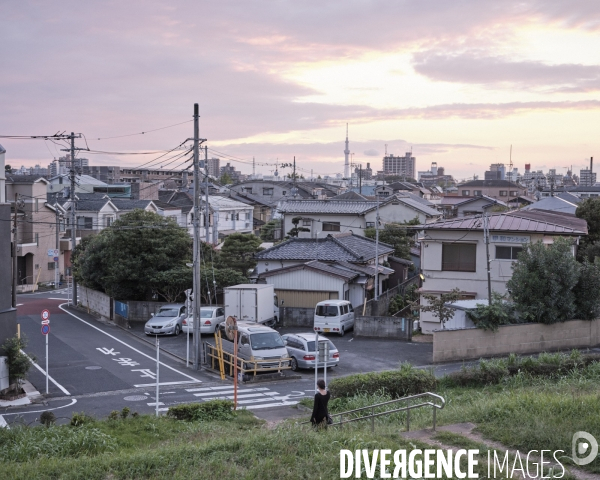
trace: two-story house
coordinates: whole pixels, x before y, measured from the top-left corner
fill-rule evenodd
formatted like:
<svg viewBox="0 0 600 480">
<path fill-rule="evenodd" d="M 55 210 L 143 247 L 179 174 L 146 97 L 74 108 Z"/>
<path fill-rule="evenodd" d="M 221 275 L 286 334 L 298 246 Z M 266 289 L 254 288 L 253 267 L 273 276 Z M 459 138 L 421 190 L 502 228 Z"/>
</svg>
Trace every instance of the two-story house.
<svg viewBox="0 0 600 480">
<path fill-rule="evenodd" d="M 484 241 L 484 220 L 480 215 L 453 219 L 418 226 L 421 255 L 421 271 L 424 278 L 421 293 L 421 305 L 427 304 L 422 294 L 440 294 L 449 292 L 458 287 L 462 293 L 462 299 L 488 299 L 487 266 L 486 245 Z M 492 291 L 502 294 L 506 293 L 506 282 L 512 277 L 512 265 L 524 245 L 541 241 L 549 245 L 558 237 L 570 237 L 573 241 L 573 255 L 580 236 L 587 235 L 587 224 L 585 220 L 567 214 L 534 210 L 522 211 L 488 214 L 489 226 L 489 251 L 491 286 Z M 421 328 L 425 334 L 441 327 L 438 319 L 429 312 L 421 312 Z"/>
</svg>

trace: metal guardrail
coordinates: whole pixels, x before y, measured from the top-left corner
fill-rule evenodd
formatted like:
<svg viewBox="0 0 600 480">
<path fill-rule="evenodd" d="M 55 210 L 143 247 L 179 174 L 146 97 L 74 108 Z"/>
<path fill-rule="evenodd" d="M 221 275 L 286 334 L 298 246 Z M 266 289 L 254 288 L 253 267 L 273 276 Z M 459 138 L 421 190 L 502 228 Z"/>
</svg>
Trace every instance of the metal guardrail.
<svg viewBox="0 0 600 480">
<path fill-rule="evenodd" d="M 338 426 L 342 429 L 344 424 L 355 422 L 368 419 L 371 419 L 371 431 L 374 432 L 375 422 L 375 418 L 391 414 L 405 411 L 407 412 L 406 427 L 408 432 L 410 429 L 410 410 L 425 407 L 432 407 L 433 413 L 433 429 L 435 432 L 436 426 L 436 413 L 438 409 L 443 409 L 445 405 L 445 399 L 441 396 L 428 391 L 424 393 L 405 397 L 352 410 L 340 413 L 330 414 L 333 420 L 333 424 L 329 424 L 328 427 Z M 376 413 L 375 409 L 385 406 L 398 404 L 406 402 L 408 405 L 403 407 Z M 425 398 L 429 397 L 430 401 L 424 401 L 415 405 L 411 405 L 410 402 L 417 399 Z M 358 413 L 369 411 L 372 413 L 352 418 L 344 418 Z M 335 417 L 339 417 L 339 422 L 335 421 Z M 439 400 L 439 404 L 435 403 L 435 400 Z M 304 422 L 301 424 L 307 424 L 311 422 Z"/>
</svg>

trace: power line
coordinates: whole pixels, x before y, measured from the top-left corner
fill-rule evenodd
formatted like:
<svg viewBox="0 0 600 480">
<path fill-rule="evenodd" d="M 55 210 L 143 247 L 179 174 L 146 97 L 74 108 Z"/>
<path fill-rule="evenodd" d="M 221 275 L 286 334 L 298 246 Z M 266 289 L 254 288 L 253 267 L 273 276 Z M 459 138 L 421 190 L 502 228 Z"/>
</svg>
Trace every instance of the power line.
<svg viewBox="0 0 600 480">
<path fill-rule="evenodd" d="M 142 135 L 170 128 L 188 123 L 192 122 L 193 120 L 194 119 L 175 124 L 155 129 L 151 130 L 144 131 L 137 133 L 123 135 L 108 137 L 97 138 L 98 141 L 102 140 L 120 138 Z"/>
</svg>

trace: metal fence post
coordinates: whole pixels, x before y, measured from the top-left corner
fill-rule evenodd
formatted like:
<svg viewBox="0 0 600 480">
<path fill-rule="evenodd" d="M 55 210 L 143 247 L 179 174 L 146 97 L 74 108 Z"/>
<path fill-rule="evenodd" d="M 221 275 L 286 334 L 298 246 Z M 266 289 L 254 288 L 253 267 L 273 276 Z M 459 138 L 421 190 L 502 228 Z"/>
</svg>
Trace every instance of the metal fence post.
<svg viewBox="0 0 600 480">
<path fill-rule="evenodd" d="M 407 406 L 407 431 L 411 430 L 410 429 L 410 406 Z"/>
<path fill-rule="evenodd" d="M 372 407 L 372 410 L 371 425 L 372 423 L 371 428 L 372 432 L 374 432 L 374 418 L 375 420 L 374 413 L 374 407 Z"/>
<path fill-rule="evenodd" d="M 437 409 L 434 405 L 433 410 L 433 431 L 437 430 L 436 429 L 436 411 Z"/>
</svg>

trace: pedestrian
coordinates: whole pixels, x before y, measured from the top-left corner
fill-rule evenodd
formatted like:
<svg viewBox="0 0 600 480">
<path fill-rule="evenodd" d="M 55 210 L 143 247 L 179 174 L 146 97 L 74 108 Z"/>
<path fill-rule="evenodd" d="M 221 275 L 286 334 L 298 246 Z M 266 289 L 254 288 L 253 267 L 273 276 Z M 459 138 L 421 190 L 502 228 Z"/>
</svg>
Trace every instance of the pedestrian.
<svg viewBox="0 0 600 480">
<path fill-rule="evenodd" d="M 314 398 L 314 404 L 311 419 L 311 423 L 316 427 L 321 427 L 326 428 L 327 424 L 330 423 L 330 417 L 328 411 L 328 402 L 330 398 L 330 393 L 326 390 L 326 385 L 323 379 L 319 379 L 317 382 L 317 386 L 318 390 Z"/>
</svg>

